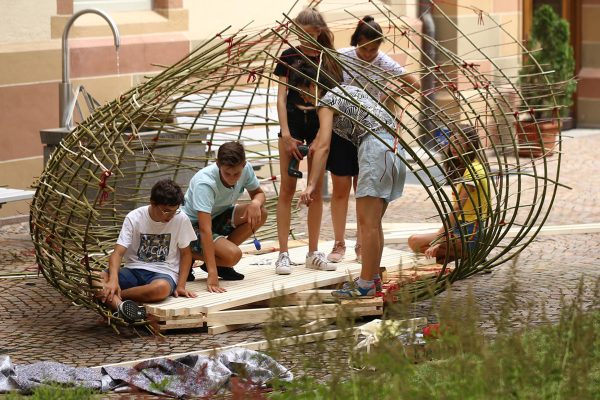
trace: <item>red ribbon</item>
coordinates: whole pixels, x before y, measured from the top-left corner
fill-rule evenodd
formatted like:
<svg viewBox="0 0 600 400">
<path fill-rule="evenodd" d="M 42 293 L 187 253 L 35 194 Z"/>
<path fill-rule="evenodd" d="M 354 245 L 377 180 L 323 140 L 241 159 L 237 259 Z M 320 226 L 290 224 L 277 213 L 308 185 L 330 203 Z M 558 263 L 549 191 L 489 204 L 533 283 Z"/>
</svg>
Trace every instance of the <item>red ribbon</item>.
<svg viewBox="0 0 600 400">
<path fill-rule="evenodd" d="M 99 205 L 101 206 L 109 197 L 109 193 L 105 189 L 107 185 L 107 180 L 111 175 L 112 177 L 112 172 L 109 170 L 105 170 L 102 174 L 100 179 L 99 186 L 102 190 L 102 195 L 101 193 Z"/>
</svg>

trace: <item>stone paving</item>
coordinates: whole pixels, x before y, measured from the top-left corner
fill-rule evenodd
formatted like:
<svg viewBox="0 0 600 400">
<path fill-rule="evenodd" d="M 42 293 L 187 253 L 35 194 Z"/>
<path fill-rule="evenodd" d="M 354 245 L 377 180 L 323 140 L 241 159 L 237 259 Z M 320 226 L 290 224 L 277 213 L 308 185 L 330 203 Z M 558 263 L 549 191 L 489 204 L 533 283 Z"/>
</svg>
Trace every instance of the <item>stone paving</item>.
<svg viewBox="0 0 600 400">
<path fill-rule="evenodd" d="M 162 355 L 203 349 L 263 339 L 263 334 L 259 326 L 214 336 L 195 330 L 183 330 L 158 338 L 128 329 L 122 329 L 118 336 L 96 313 L 72 304 L 49 285 L 43 277 L 16 278 L 8 275 L 36 272 L 27 223 L 4 226 L 0 231 L 0 354 L 9 354 L 15 363 L 28 363 L 43 360 L 52 360 L 76 366 L 92 366 Z M 545 305 L 547 317 L 555 321 L 560 311 L 561 293 L 572 297 L 583 274 L 587 296 L 591 300 L 591 290 L 596 279 L 600 278 L 600 234 L 540 237 L 520 254 L 514 274 L 510 272 L 512 263 L 506 263 L 496 268 L 492 274 L 480 274 L 454 284 L 450 301 L 459 306 L 471 288 L 476 303 L 482 311 L 482 329 L 494 332 L 488 318 L 498 311 L 498 305 L 511 276 L 517 281 L 517 301 L 525 315 L 529 304 L 536 304 L 533 320 L 539 320 L 541 313 L 539 305 Z M 600 160 L 594 151 L 600 147 L 600 131 L 568 131 L 574 138 L 565 140 L 561 182 L 574 190 L 560 189 L 548 224 L 564 224 L 600 222 Z M 385 222 L 437 222 L 436 213 L 422 188 L 408 185 L 403 198 L 391 204 L 386 215 Z M 414 315 L 435 318 L 430 300 L 414 304 Z M 331 239 L 328 207 L 324 208 L 323 239 Z M 293 363 L 293 350 L 282 354 L 283 360 Z M 355 221 L 350 211 L 349 221 Z M 447 292 L 437 298 L 447 298 Z"/>
</svg>

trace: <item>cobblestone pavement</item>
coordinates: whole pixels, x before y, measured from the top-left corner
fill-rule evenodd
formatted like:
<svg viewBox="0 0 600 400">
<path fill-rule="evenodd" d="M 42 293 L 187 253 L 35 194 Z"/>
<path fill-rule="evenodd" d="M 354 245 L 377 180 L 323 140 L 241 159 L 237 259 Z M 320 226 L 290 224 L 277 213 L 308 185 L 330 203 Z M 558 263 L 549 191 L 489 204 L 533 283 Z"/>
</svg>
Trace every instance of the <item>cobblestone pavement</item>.
<svg viewBox="0 0 600 400">
<path fill-rule="evenodd" d="M 0 354 L 9 354 L 15 363 L 27 363 L 42 360 L 53 360 L 76 366 L 90 366 L 221 346 L 263 339 L 260 326 L 214 336 L 194 330 L 169 333 L 163 340 L 124 328 L 119 336 L 95 313 L 73 305 L 56 291 L 41 277 L 16 278 L 6 276 L 10 274 L 32 273 L 36 271 L 27 223 L 4 226 L 0 228 L 0 343 Z M 452 285 L 451 300 L 457 306 L 464 302 L 470 287 L 476 303 L 482 311 L 482 328 L 493 331 L 488 318 L 496 313 L 505 288 L 512 275 L 518 284 L 516 291 L 518 303 L 523 314 L 527 313 L 530 304 L 536 304 L 533 320 L 540 320 L 542 304 L 550 320 L 556 320 L 560 310 L 561 293 L 572 297 L 583 275 L 587 297 L 591 300 L 591 290 L 596 279 L 600 278 L 600 234 L 540 237 L 521 253 L 516 263 L 515 273 L 511 274 L 511 262 L 498 266 L 492 274 L 480 274 Z M 560 189 L 548 224 L 566 224 L 600 222 L 600 161 L 595 152 L 600 146 L 600 131 L 568 131 L 574 138 L 565 140 L 561 182 L 573 190 Z M 406 186 L 403 198 L 391 204 L 386 215 L 385 222 L 434 222 L 438 220 L 435 212 L 422 187 Z M 415 304 L 414 315 L 434 317 L 430 300 Z M 332 235 L 328 207 L 324 208 L 323 239 L 330 239 Z M 281 356 L 292 364 L 293 352 L 288 352 Z M 355 221 L 352 203 L 348 221 Z M 447 292 L 437 298 L 447 298 Z"/>
</svg>

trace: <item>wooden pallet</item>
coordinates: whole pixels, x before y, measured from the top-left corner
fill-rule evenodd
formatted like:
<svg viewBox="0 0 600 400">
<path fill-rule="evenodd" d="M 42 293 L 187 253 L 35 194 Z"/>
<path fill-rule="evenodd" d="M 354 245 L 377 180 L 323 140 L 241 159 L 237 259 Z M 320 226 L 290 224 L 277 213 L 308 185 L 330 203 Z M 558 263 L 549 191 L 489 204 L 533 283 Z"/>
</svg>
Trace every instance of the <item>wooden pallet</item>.
<svg viewBox="0 0 600 400">
<path fill-rule="evenodd" d="M 305 268 L 303 262 L 308 247 L 303 246 L 290 249 L 290 256 L 293 262 L 303 263 L 295 266 L 291 275 L 276 275 L 274 269 L 274 263 L 278 255 L 277 252 L 259 255 L 246 255 L 236 267 L 237 271 L 244 273 L 246 277 L 243 281 L 220 281 L 221 286 L 228 290 L 224 293 L 207 293 L 205 277 L 187 284 L 188 289 L 197 293 L 197 298 L 169 298 L 159 303 L 145 304 L 147 312 L 162 330 L 207 327 L 211 333 L 223 332 L 247 324 L 256 324 L 270 320 L 273 309 L 263 302 L 277 298 L 284 299 L 286 318 L 297 319 L 300 314 L 314 320 L 336 317 L 341 307 L 359 316 L 370 315 L 382 315 L 382 299 L 363 300 L 364 303 L 344 302 L 340 304 L 326 304 L 330 300 L 315 301 L 314 292 L 305 291 L 345 282 L 360 273 L 361 265 L 354 260 L 338 263 L 338 271 L 317 271 Z M 412 253 L 386 248 L 383 254 L 382 265 L 389 272 L 399 272 L 417 265 L 420 261 Z M 264 305 L 257 308 L 239 309 L 262 301 Z M 332 247 L 333 242 L 326 242 L 319 245 L 323 249 Z M 312 295 L 312 304 L 308 303 Z"/>
</svg>

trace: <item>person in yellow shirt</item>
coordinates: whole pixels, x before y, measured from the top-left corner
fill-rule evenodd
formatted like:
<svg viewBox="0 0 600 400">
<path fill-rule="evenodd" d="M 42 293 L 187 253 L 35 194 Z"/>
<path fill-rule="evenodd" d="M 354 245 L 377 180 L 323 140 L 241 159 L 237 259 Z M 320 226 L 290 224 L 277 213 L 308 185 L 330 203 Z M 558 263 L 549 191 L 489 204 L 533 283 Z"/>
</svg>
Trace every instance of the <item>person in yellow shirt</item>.
<svg viewBox="0 0 600 400">
<path fill-rule="evenodd" d="M 450 136 L 447 148 L 448 152 L 448 160 L 445 165 L 446 173 L 457 191 L 453 193 L 452 211 L 444 222 L 449 226 L 443 225 L 436 233 L 417 234 L 410 236 L 408 240 L 409 248 L 418 253 L 423 253 L 429 257 L 435 257 L 438 262 L 449 261 L 467 256 L 462 247 L 461 236 L 469 251 L 474 250 L 478 242 L 480 231 L 480 224 L 487 219 L 489 204 L 489 177 L 481 157 L 481 147 L 477 131 L 471 127 L 461 127 L 460 131 L 454 133 Z M 451 234 L 448 241 L 445 236 L 446 229 Z"/>
</svg>

